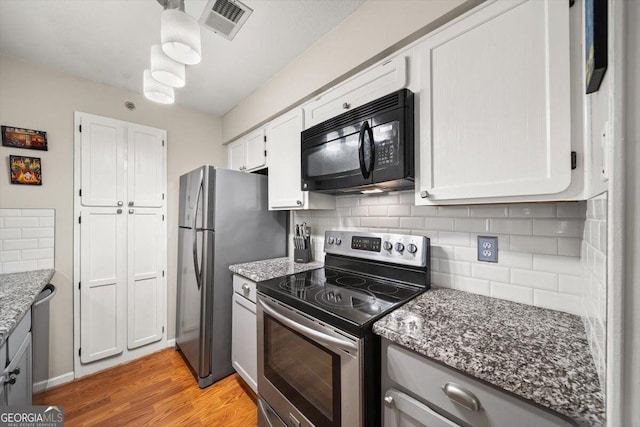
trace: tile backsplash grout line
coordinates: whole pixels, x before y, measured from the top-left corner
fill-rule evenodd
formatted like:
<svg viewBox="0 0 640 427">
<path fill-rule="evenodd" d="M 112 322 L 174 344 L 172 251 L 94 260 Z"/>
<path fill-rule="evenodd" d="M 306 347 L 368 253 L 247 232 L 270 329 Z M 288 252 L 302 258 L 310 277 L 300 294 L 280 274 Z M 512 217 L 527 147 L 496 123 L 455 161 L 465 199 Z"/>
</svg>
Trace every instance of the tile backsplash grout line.
<svg viewBox="0 0 640 427">
<path fill-rule="evenodd" d="M 0 273 L 10 273 L 50 268 L 54 268 L 55 236 L 55 209 L 0 209 Z"/>
</svg>

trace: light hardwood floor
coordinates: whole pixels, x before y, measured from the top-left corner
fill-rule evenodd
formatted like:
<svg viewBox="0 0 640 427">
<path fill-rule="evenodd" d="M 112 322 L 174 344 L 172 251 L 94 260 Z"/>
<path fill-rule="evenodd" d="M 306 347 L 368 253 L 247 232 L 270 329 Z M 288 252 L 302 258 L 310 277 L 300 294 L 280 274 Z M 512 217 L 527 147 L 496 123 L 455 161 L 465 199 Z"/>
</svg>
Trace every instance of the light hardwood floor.
<svg viewBox="0 0 640 427">
<path fill-rule="evenodd" d="M 64 405 L 65 426 L 207 426 L 248 427 L 257 426 L 255 395 L 242 381 L 236 373 L 205 389 L 200 389 L 179 353 L 171 348 L 127 364 L 73 382 L 35 395 L 33 405 Z"/>
</svg>

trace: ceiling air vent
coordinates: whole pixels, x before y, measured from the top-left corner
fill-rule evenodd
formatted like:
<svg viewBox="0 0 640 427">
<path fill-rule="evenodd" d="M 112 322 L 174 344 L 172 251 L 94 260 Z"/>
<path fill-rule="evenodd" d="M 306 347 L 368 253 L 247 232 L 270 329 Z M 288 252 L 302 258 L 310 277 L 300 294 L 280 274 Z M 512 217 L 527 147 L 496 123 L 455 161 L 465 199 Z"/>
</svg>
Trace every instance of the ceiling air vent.
<svg viewBox="0 0 640 427">
<path fill-rule="evenodd" d="M 235 0 L 209 0 L 199 21 L 200 25 L 220 35 L 229 40 L 232 40 L 251 14 L 254 11 L 239 1 Z"/>
</svg>

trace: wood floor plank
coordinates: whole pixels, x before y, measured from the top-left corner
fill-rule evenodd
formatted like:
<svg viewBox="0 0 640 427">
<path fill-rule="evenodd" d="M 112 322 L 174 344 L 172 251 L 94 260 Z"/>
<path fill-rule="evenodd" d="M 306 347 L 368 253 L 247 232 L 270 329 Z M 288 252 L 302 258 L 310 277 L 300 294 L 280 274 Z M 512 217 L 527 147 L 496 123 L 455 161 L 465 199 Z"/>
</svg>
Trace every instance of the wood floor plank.
<svg viewBox="0 0 640 427">
<path fill-rule="evenodd" d="M 205 389 L 200 389 L 179 353 L 172 348 L 132 362 L 35 395 L 33 399 L 34 405 L 64 405 L 65 426 L 200 426 L 257 427 L 256 397 L 236 373 Z"/>
</svg>

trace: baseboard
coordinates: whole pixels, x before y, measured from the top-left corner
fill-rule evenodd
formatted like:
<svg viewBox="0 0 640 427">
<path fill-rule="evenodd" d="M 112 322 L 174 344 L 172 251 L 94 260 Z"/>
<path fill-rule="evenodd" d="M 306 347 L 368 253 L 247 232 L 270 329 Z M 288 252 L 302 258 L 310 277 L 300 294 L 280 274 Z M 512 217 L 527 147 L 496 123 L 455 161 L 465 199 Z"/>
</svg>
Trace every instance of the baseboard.
<svg viewBox="0 0 640 427">
<path fill-rule="evenodd" d="M 175 339 L 176 338 L 167 340 L 166 344 L 167 348 L 170 348 L 175 347 Z"/>
<path fill-rule="evenodd" d="M 68 383 L 73 381 L 75 376 L 73 371 L 63 374 L 62 375 L 39 382 L 33 384 L 33 393 L 37 393 L 60 385 Z"/>
</svg>

